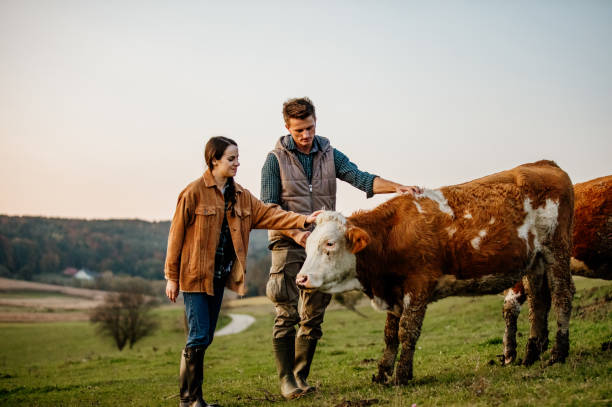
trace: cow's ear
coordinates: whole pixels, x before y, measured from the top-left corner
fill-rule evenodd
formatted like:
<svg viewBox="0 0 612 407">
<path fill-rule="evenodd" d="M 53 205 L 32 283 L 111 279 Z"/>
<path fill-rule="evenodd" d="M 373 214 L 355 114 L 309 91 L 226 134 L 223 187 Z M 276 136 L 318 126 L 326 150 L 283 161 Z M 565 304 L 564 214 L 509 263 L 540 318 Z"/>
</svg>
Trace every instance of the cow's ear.
<svg viewBox="0 0 612 407">
<path fill-rule="evenodd" d="M 370 238 L 366 231 L 358 227 L 351 226 L 348 227 L 345 235 L 349 243 L 349 247 L 352 253 L 355 254 L 362 250 L 369 244 Z"/>
</svg>

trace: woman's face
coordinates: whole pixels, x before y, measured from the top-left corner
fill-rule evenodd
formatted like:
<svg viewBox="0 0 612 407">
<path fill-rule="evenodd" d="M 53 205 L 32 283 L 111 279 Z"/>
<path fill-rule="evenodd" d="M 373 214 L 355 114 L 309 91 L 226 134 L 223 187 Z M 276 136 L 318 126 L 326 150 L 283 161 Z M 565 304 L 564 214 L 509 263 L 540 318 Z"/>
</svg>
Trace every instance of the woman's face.
<svg viewBox="0 0 612 407">
<path fill-rule="evenodd" d="M 230 144 L 225 150 L 223 156 L 219 160 L 215 159 L 212 160 L 213 166 L 212 172 L 216 174 L 215 175 L 228 178 L 236 175 L 238 166 L 240 165 L 239 160 L 238 154 L 239 155 L 237 146 Z"/>
</svg>

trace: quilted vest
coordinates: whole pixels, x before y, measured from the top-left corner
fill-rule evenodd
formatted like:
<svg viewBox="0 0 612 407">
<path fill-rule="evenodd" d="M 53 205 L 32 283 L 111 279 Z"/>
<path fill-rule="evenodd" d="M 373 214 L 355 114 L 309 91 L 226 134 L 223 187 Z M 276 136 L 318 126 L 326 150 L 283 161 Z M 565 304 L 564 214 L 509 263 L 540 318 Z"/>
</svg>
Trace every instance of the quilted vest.
<svg viewBox="0 0 612 407">
<path fill-rule="evenodd" d="M 295 155 L 285 147 L 291 135 L 287 135 L 280 138 L 277 142 L 275 148 L 272 152 L 276 157 L 279 164 L 281 184 L 281 208 L 303 214 L 309 214 L 320 209 L 335 210 L 336 198 L 336 176 L 333 149 L 328 139 L 320 136 L 315 136 L 319 145 L 319 151 L 315 152 L 313 158 L 312 179 L 309 183 L 303 167 Z M 269 239 L 271 244 L 281 239 L 289 239 L 277 231 L 269 230 Z"/>
</svg>

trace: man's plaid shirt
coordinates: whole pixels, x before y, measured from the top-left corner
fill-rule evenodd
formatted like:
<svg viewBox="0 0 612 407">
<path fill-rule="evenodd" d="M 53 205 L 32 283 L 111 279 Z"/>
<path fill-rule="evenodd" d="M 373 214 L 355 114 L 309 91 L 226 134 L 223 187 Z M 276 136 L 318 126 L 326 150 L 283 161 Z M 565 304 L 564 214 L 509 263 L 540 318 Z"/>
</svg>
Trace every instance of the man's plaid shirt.
<svg viewBox="0 0 612 407">
<path fill-rule="evenodd" d="M 373 190 L 373 182 L 377 175 L 362 171 L 353 163 L 349 159 L 346 155 L 334 148 L 333 153 L 336 177 L 352 185 L 356 188 L 366 192 L 368 198 L 374 195 Z M 269 153 L 262 169 L 261 176 L 261 200 L 265 203 L 281 204 L 281 192 L 282 188 L 280 176 L 280 170 L 278 161 L 276 157 L 273 153 Z M 299 151 L 292 138 L 289 138 L 287 149 L 293 152 L 302 166 L 309 181 L 312 179 L 312 170 L 313 156 L 320 148 L 318 140 L 318 136 L 315 136 L 310 154 L 305 154 Z"/>
</svg>

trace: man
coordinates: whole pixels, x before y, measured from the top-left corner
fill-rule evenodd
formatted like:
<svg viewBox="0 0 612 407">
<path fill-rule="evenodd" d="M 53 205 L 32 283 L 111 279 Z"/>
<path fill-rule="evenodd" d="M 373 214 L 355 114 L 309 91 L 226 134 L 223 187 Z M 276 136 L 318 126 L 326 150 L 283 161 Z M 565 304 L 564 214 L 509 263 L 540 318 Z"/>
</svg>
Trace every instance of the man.
<svg viewBox="0 0 612 407">
<path fill-rule="evenodd" d="M 367 193 L 368 198 L 379 193 L 420 193 L 419 187 L 401 185 L 359 170 L 344 154 L 332 147 L 328 139 L 315 135 L 316 121 L 315 109 L 309 98 L 297 98 L 286 101 L 283 106 L 283 117 L 289 134 L 280 138 L 273 150 L 269 153 L 262 169 L 261 198 L 264 203 L 278 204 L 284 209 L 306 214 L 319 209 L 334 210 L 336 199 L 336 177 Z M 304 246 L 311 231 L 295 229 L 280 231 L 269 231 L 269 247 L 272 251 L 272 264 L 265 294 L 274 302 L 276 314 L 273 332 L 273 343 L 282 394 L 288 400 L 316 389 L 306 382 L 318 340 L 322 337 L 321 327 L 325 310 L 331 299 L 331 295 L 318 292 L 310 293 L 298 291 L 295 279 L 306 257 Z M 296 338 L 295 324 L 300 324 Z M 301 306 L 298 313 L 298 298 Z"/>
</svg>

